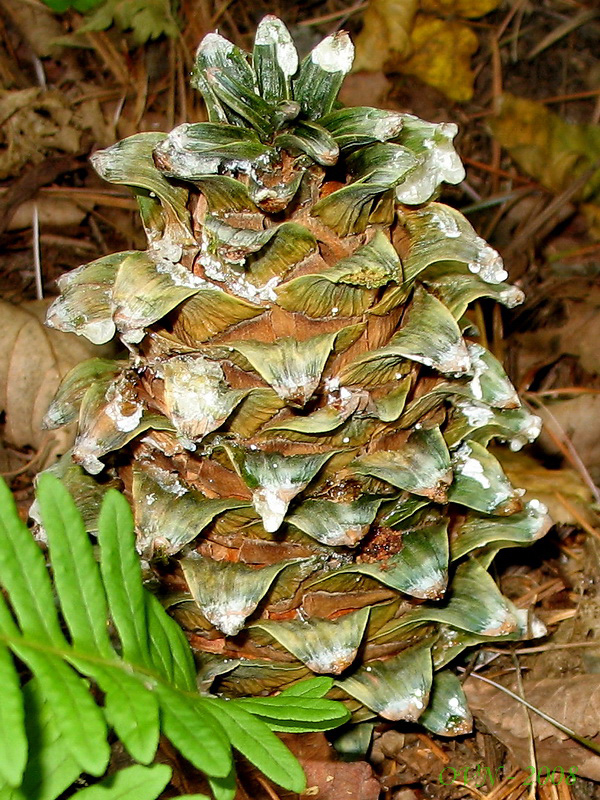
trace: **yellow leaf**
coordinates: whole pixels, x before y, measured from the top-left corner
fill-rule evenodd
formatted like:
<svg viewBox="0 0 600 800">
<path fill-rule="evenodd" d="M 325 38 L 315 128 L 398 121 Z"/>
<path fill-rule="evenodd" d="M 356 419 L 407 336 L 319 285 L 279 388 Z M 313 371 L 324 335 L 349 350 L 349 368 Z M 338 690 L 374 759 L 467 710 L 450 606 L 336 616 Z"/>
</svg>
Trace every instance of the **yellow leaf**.
<svg viewBox="0 0 600 800">
<path fill-rule="evenodd" d="M 586 203 L 581 205 L 581 210 L 587 223 L 589 236 L 595 241 L 600 241 L 600 206 L 592 203 Z"/>
<path fill-rule="evenodd" d="M 558 193 L 573 183 L 577 177 L 594 166 L 600 158 L 600 127 L 589 125 L 579 125 L 568 123 L 538 102 L 505 94 L 502 98 L 500 112 L 489 124 L 496 139 L 510 154 L 523 170 L 549 189 Z M 597 198 L 600 193 L 600 170 L 596 168 L 583 190 L 582 196 L 588 198 L 594 194 Z"/>
<path fill-rule="evenodd" d="M 478 18 L 488 13 L 496 8 L 501 4 L 502 0 L 421 0 L 420 5 L 420 10 L 426 13 L 437 14 L 444 17 L 453 16 L 458 16 L 468 18 Z"/>
<path fill-rule="evenodd" d="M 472 99 L 474 78 L 470 65 L 470 59 L 478 48 L 478 40 L 476 35 L 467 24 L 456 20 L 446 20 L 419 14 L 415 20 L 411 37 L 413 54 L 400 65 L 401 72 L 415 76 L 441 91 L 454 101 L 464 102 Z"/>
<path fill-rule="evenodd" d="M 392 66 L 410 52 L 410 30 L 417 7 L 417 0 L 371 0 L 363 16 L 363 27 L 355 42 L 356 52 L 353 70 L 381 71 L 385 66 Z"/>
</svg>

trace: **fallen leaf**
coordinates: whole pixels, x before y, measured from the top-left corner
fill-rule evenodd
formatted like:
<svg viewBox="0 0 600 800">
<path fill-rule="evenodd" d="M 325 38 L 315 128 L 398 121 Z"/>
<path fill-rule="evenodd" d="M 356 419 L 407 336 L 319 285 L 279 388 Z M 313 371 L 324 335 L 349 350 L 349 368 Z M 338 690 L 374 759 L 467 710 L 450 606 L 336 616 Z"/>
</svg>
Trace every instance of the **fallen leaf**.
<svg viewBox="0 0 600 800">
<path fill-rule="evenodd" d="M 396 63 L 410 52 L 410 36 L 413 20 L 418 4 L 418 0 L 371 0 L 363 15 L 363 27 L 355 42 L 356 54 L 353 67 L 354 71 L 367 70 L 373 72 L 381 70 L 391 62 Z"/>
<path fill-rule="evenodd" d="M 479 44 L 476 34 L 467 24 L 457 20 L 446 20 L 426 15 L 418 14 L 415 20 L 411 37 L 412 55 L 401 64 L 402 73 L 413 75 L 446 94 L 449 98 L 458 102 L 465 102 L 471 99 L 473 95 L 474 74 L 471 69 L 471 57 L 477 51 Z"/>
<path fill-rule="evenodd" d="M 502 0 L 420 0 L 420 11 L 427 13 L 434 13 L 444 17 L 457 16 L 468 18 L 478 18 L 490 12 L 496 8 L 501 4 Z"/>
<path fill-rule="evenodd" d="M 376 800 L 380 797 L 381 786 L 374 776 L 371 768 L 365 761 L 351 762 L 325 762 L 300 759 L 307 781 L 307 787 L 317 787 L 319 792 L 305 793 L 299 796 L 303 798 L 312 796 L 322 800 Z"/>
<path fill-rule="evenodd" d="M 0 312 L 3 328 L 3 341 L 0 353 L 0 412 L 5 412 L 4 438 L 6 443 L 16 448 L 30 447 L 42 454 L 35 467 L 41 469 L 70 447 L 74 437 L 74 427 L 50 431 L 42 431 L 41 422 L 62 378 L 74 365 L 87 358 L 110 354 L 110 346 L 98 347 L 79 337 L 46 328 L 43 323 L 49 301 L 33 301 L 17 306 L 0 300 Z"/>
<path fill-rule="evenodd" d="M 570 440 L 577 454 L 585 466 L 590 472 L 593 480 L 598 483 L 600 476 L 600 428 L 597 423 L 600 416 L 600 394 L 582 394 L 568 399 L 558 399 L 548 404 L 548 409 L 562 430 Z M 561 452 L 549 432 L 561 435 L 552 419 L 546 419 L 542 411 L 542 416 L 546 423 L 541 436 L 539 442 L 546 452 L 557 455 Z"/>
<path fill-rule="evenodd" d="M 78 226 L 90 211 L 72 200 L 50 197 L 42 197 L 35 201 L 31 200 L 21 204 L 14 213 L 6 229 L 10 231 L 31 227 L 34 213 L 34 207 L 37 206 L 39 227 L 43 230 L 49 227 L 56 228 L 65 228 L 71 226 Z M 92 202 L 86 205 L 93 206 Z"/>
<path fill-rule="evenodd" d="M 592 739 L 600 745 L 600 675 L 577 675 L 554 679 L 523 682 L 523 695 L 527 701 L 574 731 L 577 735 Z M 471 709 L 477 720 L 506 746 L 516 764 L 526 769 L 531 763 L 529 725 L 526 711 L 523 705 L 500 690 L 475 678 L 469 678 L 463 685 Z M 537 763 L 551 769 L 562 766 L 566 774 L 571 767 L 575 767 L 577 777 L 585 777 L 596 781 L 600 780 L 600 756 L 581 745 L 531 711 Z M 516 693 L 516 687 L 511 684 L 510 689 Z"/>
<path fill-rule="evenodd" d="M 374 775 L 371 766 L 365 761 L 346 762 L 336 760 L 336 752 L 322 733 L 307 733 L 300 737 L 284 735 L 280 736 L 300 762 L 306 775 L 307 788 L 300 798 L 316 798 L 316 800 L 376 800 L 380 797 L 381 785 Z"/>
<path fill-rule="evenodd" d="M 586 221 L 588 228 L 588 232 L 594 241 L 600 241 L 600 206 L 593 203 L 583 203 L 580 209 Z"/>
<path fill-rule="evenodd" d="M 587 282 L 581 289 L 585 296 L 578 298 L 574 296 L 569 297 L 569 287 L 559 289 L 563 294 L 561 324 L 549 324 L 532 331 L 517 334 L 516 339 L 520 349 L 520 369 L 524 372 L 540 362 L 540 356 L 548 363 L 564 355 L 576 356 L 583 370 L 593 375 L 600 375 L 600 355 L 597 343 L 600 337 L 600 290 Z M 548 301 L 554 299 L 549 296 Z"/>
<path fill-rule="evenodd" d="M 38 5 L 34 6 L 25 2 L 6 4 L 3 9 L 10 15 L 12 21 L 26 39 L 38 57 L 47 57 L 56 53 L 56 47 L 55 40 L 63 33 L 63 29 L 57 17 L 48 9 Z"/>
<path fill-rule="evenodd" d="M 383 71 L 373 72 L 362 71 L 352 73 L 346 77 L 339 94 L 339 100 L 345 106 L 361 106 L 388 107 L 386 101 L 392 85 L 385 75 Z"/>
<path fill-rule="evenodd" d="M 82 128 L 76 121 L 76 113 L 69 106 L 69 102 L 65 96 L 56 90 L 44 90 L 37 88 L 30 88 L 22 90 L 0 91 L 0 180 L 19 173 L 22 167 L 29 163 L 38 163 L 44 160 L 47 155 L 56 151 L 74 154 L 79 152 Z"/>
<path fill-rule="evenodd" d="M 462 102 L 472 99 L 474 78 L 469 61 L 479 45 L 476 34 L 461 18 L 477 18 L 496 8 L 502 0 L 371 0 L 364 14 L 362 29 L 356 41 L 356 55 L 354 70 L 379 71 L 383 69 L 413 75 L 444 93 L 451 99 Z"/>
<path fill-rule="evenodd" d="M 557 469 L 547 469 L 537 460 L 523 452 L 512 452 L 505 448 L 492 449 L 495 456 L 499 459 L 505 472 L 513 485 L 526 490 L 525 500 L 536 499 L 545 504 L 553 521 L 561 524 L 580 525 L 569 509 L 562 504 L 558 495 L 562 495 L 581 517 L 591 524 L 595 524 L 596 520 L 591 510 L 593 499 L 590 491 L 577 472 L 569 468 Z"/>
<path fill-rule="evenodd" d="M 586 171 L 591 170 L 591 174 L 581 193 L 581 197 L 600 200 L 600 127 L 593 125 L 576 124 L 568 123 L 541 103 L 509 94 L 503 94 L 498 115 L 490 119 L 489 124 L 495 138 L 510 154 L 521 169 L 552 191 L 558 193 L 564 190 Z"/>
</svg>

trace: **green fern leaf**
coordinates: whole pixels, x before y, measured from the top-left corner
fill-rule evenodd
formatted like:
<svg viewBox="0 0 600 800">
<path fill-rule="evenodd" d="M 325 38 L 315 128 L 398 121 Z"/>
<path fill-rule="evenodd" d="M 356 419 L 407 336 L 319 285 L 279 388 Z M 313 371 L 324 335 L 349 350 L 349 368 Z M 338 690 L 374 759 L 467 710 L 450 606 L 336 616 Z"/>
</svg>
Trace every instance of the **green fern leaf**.
<svg viewBox="0 0 600 800">
<path fill-rule="evenodd" d="M 199 705 L 200 699 L 192 705 L 187 698 L 165 686 L 157 687 L 164 733 L 189 761 L 208 775 L 221 778 L 229 774 L 231 763 L 229 741 L 223 730 L 218 715 L 216 720 L 203 712 Z"/>
<path fill-rule="evenodd" d="M 229 774 L 223 778 L 217 778 L 209 777 L 208 781 L 214 800 L 234 800 L 237 790 L 235 771 L 233 767 Z"/>
<path fill-rule="evenodd" d="M 108 721 L 131 756 L 140 763 L 147 764 L 151 762 L 157 749 L 160 731 L 158 703 L 156 697 L 143 686 L 136 678 L 118 670 L 102 670 L 98 667 L 94 672 L 94 678 L 105 694 L 104 709 Z"/>
<path fill-rule="evenodd" d="M 195 675 L 196 671 L 192 654 L 188 643 L 180 627 L 167 615 L 157 599 L 153 596 L 147 593 L 146 597 L 147 605 L 147 617 L 150 645 L 150 655 L 155 668 L 162 672 L 165 677 L 177 687 L 185 691 L 196 691 Z"/>
<path fill-rule="evenodd" d="M 291 697 L 289 696 L 301 697 L 322 698 L 333 687 L 334 679 L 328 676 L 319 676 L 301 681 L 288 687 L 281 692 L 279 696 Z"/>
<path fill-rule="evenodd" d="M 86 682 L 74 673 L 70 667 L 59 657 L 38 651 L 35 646 L 15 642 L 12 647 L 17 656 L 23 660 L 35 675 L 41 691 L 52 708 L 64 745 L 79 764 L 81 770 L 96 776 L 100 775 L 105 771 L 110 755 L 110 750 L 106 740 L 107 732 L 104 716 L 90 694 Z"/>
<path fill-rule="evenodd" d="M 231 701 L 217 705 L 216 700 L 205 700 L 204 707 L 207 712 L 220 721 L 227 733 L 233 746 L 268 777 L 283 788 L 300 793 L 306 788 L 306 780 L 301 766 L 283 742 L 274 735 L 266 723 Z"/>
<path fill-rule="evenodd" d="M 98 568 L 88 541 L 83 522 L 72 498 L 65 488 L 48 474 L 42 474 L 39 479 L 37 490 L 43 525 L 48 538 L 52 558 L 55 584 L 61 602 L 62 612 L 68 625 L 74 646 L 109 658 L 115 655 L 110 640 L 106 624 L 107 614 L 107 603 Z"/>
<path fill-rule="evenodd" d="M 2 701 L 0 705 L 0 751 L 5 754 L 5 758 L 0 759 L 0 778 L 5 780 L 11 786 L 16 787 L 20 785 L 27 758 L 27 740 L 25 735 L 23 702 L 18 678 L 11 654 L 5 645 L 0 645 L 0 685 L 2 689 Z"/>
<path fill-rule="evenodd" d="M 12 497 L 5 483 L 0 480 L 0 504 L 7 512 L 0 517 L 0 581 L 8 593 L 22 632 L 35 640 L 41 640 L 60 647 L 67 645 L 62 633 L 55 607 L 51 584 L 47 571 L 43 555 L 20 519 Z"/>
<path fill-rule="evenodd" d="M 103 503 L 98 524 L 98 540 L 101 551 L 100 566 L 112 617 L 121 638 L 123 658 L 139 665 L 150 666 L 146 609 L 139 558 L 136 553 L 131 510 L 124 497 L 115 490 L 108 490 Z"/>
<path fill-rule="evenodd" d="M 97 784 L 78 792 L 79 800 L 155 800 L 168 783 L 171 773 L 171 768 L 164 764 L 157 764 L 150 767 L 132 766 L 119 771 Z"/>
<path fill-rule="evenodd" d="M 0 627 L 0 800 L 56 800 L 82 772 L 101 777 L 110 761 L 107 722 L 134 760 L 148 766 L 154 757 L 161 731 L 193 765 L 206 774 L 215 800 L 232 800 L 235 793 L 235 773 L 231 752 L 232 745 L 275 782 L 293 791 L 301 791 L 305 780 L 299 763 L 271 730 L 326 730 L 344 721 L 349 714 L 342 705 L 321 698 L 331 686 L 329 678 L 310 681 L 306 687 L 294 687 L 289 698 L 259 698 L 255 707 L 201 696 L 196 688 L 196 671 L 190 647 L 180 628 L 143 586 L 139 559 L 135 551 L 132 516 L 125 498 L 111 489 L 104 498 L 98 522 L 99 566 L 80 515 L 70 495 L 55 476 L 47 474 L 40 478 L 38 493 L 39 510 L 49 544 L 50 573 L 42 552 L 21 520 L 6 485 L 0 480 Z M 168 782 L 170 771 L 162 766 L 129 768 L 77 793 L 89 800 L 153 800 Z M 24 663 L 34 677 L 21 687 L 12 654 Z M 92 682 L 102 691 L 103 705 L 98 705 Z M 121 643 L 110 635 L 111 620 Z"/>
<path fill-rule="evenodd" d="M 7 787 L 0 788 L 0 800 L 54 800 L 68 788 L 81 772 L 80 766 L 64 746 L 64 741 L 57 725 L 54 711 L 44 697 L 36 680 L 32 680 L 23 686 L 22 693 L 25 716 L 25 725 L 29 747 L 29 752 L 25 774 L 20 788 L 11 789 Z M 3 762 L 7 759 L 1 758 Z"/>
</svg>

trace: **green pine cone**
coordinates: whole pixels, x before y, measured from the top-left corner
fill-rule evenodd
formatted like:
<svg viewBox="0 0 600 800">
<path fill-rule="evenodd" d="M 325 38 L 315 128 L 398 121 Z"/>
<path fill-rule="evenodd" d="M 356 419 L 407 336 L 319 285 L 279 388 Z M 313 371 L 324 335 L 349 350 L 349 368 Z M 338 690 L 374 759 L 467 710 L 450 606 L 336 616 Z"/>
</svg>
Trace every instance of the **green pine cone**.
<svg viewBox="0 0 600 800">
<path fill-rule="evenodd" d="M 480 343 L 464 315 L 470 302 L 486 296 L 511 307 L 522 301 L 522 292 L 507 283 L 501 259 L 457 210 L 435 201 L 441 182 L 460 183 L 465 173 L 452 144 L 456 125 L 427 123 L 411 115 L 371 108 L 341 108 L 335 98 L 352 63 L 353 47 L 345 32 L 326 37 L 300 64 L 290 34 L 279 19 L 267 16 L 259 25 L 251 57 L 217 34 L 206 35 L 198 50 L 193 81 L 206 100 L 209 122 L 180 125 L 170 133 L 139 133 L 93 156 L 94 167 L 107 180 L 133 188 L 149 241 L 147 251 L 111 254 L 61 278 L 61 295 L 50 308 L 48 324 L 103 344 L 117 333 L 130 351 L 129 361 L 89 360 L 68 374 L 46 417 L 49 427 L 79 420 L 75 449 L 51 470 L 63 476 L 93 533 L 100 499 L 107 485 L 121 485 L 134 507 L 139 549 L 159 579 L 164 600 L 199 654 L 203 684 L 226 694 L 270 694 L 314 673 L 336 675 L 335 696 L 345 699 L 358 720 L 377 714 L 387 719 L 417 721 L 438 734 L 465 733 L 472 721 L 459 683 L 447 665 L 469 646 L 525 636 L 524 616 L 501 593 L 486 570 L 500 547 L 530 544 L 548 529 L 546 509 L 534 501 L 524 503 L 487 447 L 494 437 L 517 447 L 537 437 L 540 421 L 523 408 L 501 365 Z"/>
</svg>

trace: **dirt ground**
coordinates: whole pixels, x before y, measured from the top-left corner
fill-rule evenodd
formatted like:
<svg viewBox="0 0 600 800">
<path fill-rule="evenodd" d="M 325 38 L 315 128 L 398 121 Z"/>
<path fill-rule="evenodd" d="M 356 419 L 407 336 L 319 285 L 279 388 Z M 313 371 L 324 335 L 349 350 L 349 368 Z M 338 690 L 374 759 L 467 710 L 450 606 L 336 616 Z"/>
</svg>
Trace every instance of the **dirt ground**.
<svg viewBox="0 0 600 800">
<path fill-rule="evenodd" d="M 26 514 L 35 473 L 67 445 L 39 431 L 39 421 L 64 366 L 86 356 L 80 342 L 68 346 L 40 327 L 43 312 L 61 274 L 112 251 L 144 247 L 144 236 L 133 199 L 125 187 L 104 184 L 88 164 L 91 152 L 141 130 L 168 130 L 178 123 L 204 119 L 201 99 L 187 84 L 195 47 L 205 33 L 215 30 L 248 49 L 257 21 L 268 12 L 282 17 L 305 53 L 322 37 L 343 27 L 356 38 L 358 70 L 349 75 L 340 98 L 348 105 L 379 105 L 459 125 L 457 148 L 466 165 L 466 181 L 444 191 L 444 201 L 460 209 L 483 237 L 502 253 L 511 280 L 526 292 L 526 303 L 511 312 L 481 301 L 470 312 L 487 345 L 503 362 L 523 398 L 545 421 L 539 443 L 518 453 L 497 453 L 514 483 L 547 504 L 556 523 L 549 535 L 529 551 L 507 551 L 496 568 L 502 589 L 519 607 L 532 611 L 546 626 L 549 634 L 538 641 L 484 649 L 466 666 L 472 674 L 465 683 L 477 719 L 474 733 L 452 740 L 430 737 L 415 729 L 378 725 L 368 757 L 383 786 L 383 800 L 480 798 L 514 800 L 537 793 L 544 800 L 600 798 L 600 758 L 481 678 L 510 687 L 581 736 L 600 742 L 600 526 L 597 514 L 600 509 L 600 349 L 600 60 L 600 10 L 593 0 L 375 0 L 288 0 L 199 0 L 128 2 L 142 11 L 135 17 L 124 0 L 108 0 L 88 17 L 74 10 L 55 15 L 39 0 L 0 0 L 0 290 L 2 322 L 9 344 L 0 353 L 0 467 Z M 316 798 L 359 798 L 352 763 L 341 761 L 330 794 L 315 768 Z M 284 797 L 243 769 L 240 797 Z M 329 746 L 318 736 L 306 738 L 298 755 L 314 765 Z"/>
</svg>

